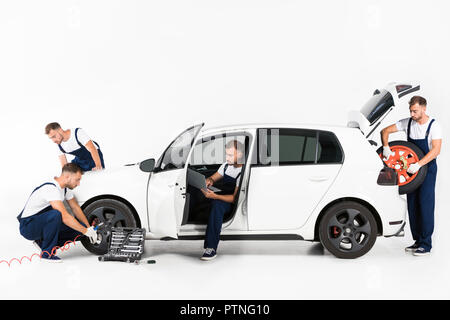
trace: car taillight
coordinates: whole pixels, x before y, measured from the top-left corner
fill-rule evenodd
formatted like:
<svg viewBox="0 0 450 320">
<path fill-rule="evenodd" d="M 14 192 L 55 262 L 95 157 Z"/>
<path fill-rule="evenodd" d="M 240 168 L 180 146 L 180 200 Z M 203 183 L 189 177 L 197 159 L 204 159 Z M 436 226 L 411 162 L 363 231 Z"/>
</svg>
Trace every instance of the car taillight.
<svg viewBox="0 0 450 320">
<path fill-rule="evenodd" d="M 380 185 L 397 185 L 398 179 L 397 181 L 398 177 L 397 174 L 394 169 L 386 167 L 385 167 L 380 171 L 377 182 Z"/>
</svg>

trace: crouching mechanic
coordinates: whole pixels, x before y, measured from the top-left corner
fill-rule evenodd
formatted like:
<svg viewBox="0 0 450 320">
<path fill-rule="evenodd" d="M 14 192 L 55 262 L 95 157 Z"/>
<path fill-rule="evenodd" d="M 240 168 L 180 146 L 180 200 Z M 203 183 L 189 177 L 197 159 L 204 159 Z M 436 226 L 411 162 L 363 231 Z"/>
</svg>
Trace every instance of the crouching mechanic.
<svg viewBox="0 0 450 320">
<path fill-rule="evenodd" d="M 45 133 L 52 141 L 58 145 L 59 149 L 59 157 L 62 167 L 67 163 L 66 153 L 75 156 L 71 163 L 76 163 L 84 171 L 94 171 L 103 169 L 105 166 L 102 152 L 98 144 L 90 139 L 83 129 L 79 128 L 63 130 L 59 124 L 54 122 L 47 125 L 45 129 Z"/>
<path fill-rule="evenodd" d="M 20 224 L 20 234 L 28 240 L 33 240 L 35 245 L 37 245 L 41 251 L 41 261 L 52 262 L 61 262 L 61 259 L 55 255 L 56 249 L 52 251 L 56 246 L 62 247 L 68 241 L 80 240 L 78 236 L 84 235 L 88 237 L 91 243 L 97 243 L 97 233 L 92 226 L 90 227 L 87 219 L 77 202 L 71 190 L 79 186 L 82 175 L 82 171 L 76 164 L 70 163 L 63 166 L 61 175 L 41 185 L 34 190 L 30 196 L 24 208 L 17 218 Z M 63 202 L 66 199 L 75 216 L 74 218 L 66 209 Z"/>
<path fill-rule="evenodd" d="M 206 231 L 204 245 L 205 252 L 201 258 L 203 260 L 210 260 L 215 258 L 220 236 L 224 215 L 231 210 L 232 206 L 236 199 L 243 162 L 244 149 L 242 144 L 236 140 L 232 140 L 227 143 L 225 148 L 226 154 L 226 163 L 222 164 L 216 173 L 206 179 L 206 187 L 211 186 L 218 181 L 223 179 L 223 185 L 220 192 L 216 193 L 208 189 L 201 189 L 206 198 L 212 199 L 212 206 Z"/>
</svg>

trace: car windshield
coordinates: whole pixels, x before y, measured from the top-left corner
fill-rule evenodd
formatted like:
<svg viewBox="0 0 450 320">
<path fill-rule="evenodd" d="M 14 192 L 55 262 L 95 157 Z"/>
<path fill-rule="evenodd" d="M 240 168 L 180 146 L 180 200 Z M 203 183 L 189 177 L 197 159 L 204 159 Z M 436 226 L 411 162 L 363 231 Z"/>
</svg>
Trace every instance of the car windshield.
<svg viewBox="0 0 450 320">
<path fill-rule="evenodd" d="M 371 125 L 374 123 L 394 105 L 393 97 L 387 90 L 383 89 L 382 91 L 374 94 L 369 101 L 365 104 L 361 110 L 361 113 L 367 118 Z"/>
<path fill-rule="evenodd" d="M 162 155 L 158 161 L 157 166 L 158 170 L 164 170 L 182 168 L 185 164 L 190 150 L 195 138 L 200 130 L 204 124 L 200 124 L 189 128 L 180 134 L 169 146 Z"/>
</svg>

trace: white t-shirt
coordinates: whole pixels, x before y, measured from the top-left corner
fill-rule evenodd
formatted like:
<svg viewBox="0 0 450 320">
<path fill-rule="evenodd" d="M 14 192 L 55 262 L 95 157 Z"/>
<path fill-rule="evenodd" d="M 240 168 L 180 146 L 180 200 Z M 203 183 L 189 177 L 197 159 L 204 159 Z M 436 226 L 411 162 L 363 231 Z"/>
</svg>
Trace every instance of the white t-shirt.
<svg viewBox="0 0 450 320">
<path fill-rule="evenodd" d="M 66 153 L 69 153 L 76 150 L 80 149 L 80 145 L 78 144 L 75 136 L 75 132 L 76 128 L 72 128 L 74 129 L 70 129 L 70 138 L 66 141 L 61 142 L 60 146 L 61 146 Z M 79 142 L 84 146 L 91 140 L 90 138 L 83 129 L 79 128 L 77 134 Z M 61 152 L 60 148 L 58 147 L 59 156 L 65 153 Z M 97 145 L 94 142 L 94 146 L 98 149 Z"/>
<path fill-rule="evenodd" d="M 426 123 L 422 124 L 418 124 L 416 121 L 412 120 L 411 124 L 410 133 L 410 139 L 424 139 L 429 125 L 432 120 L 431 116 Z M 429 133 L 428 140 L 430 151 L 432 147 L 431 140 L 442 139 L 443 134 L 442 129 L 439 122 L 435 120 L 432 125 Z M 397 130 L 403 131 L 407 134 L 408 123 L 410 118 L 406 118 L 401 120 L 396 123 Z"/>
<path fill-rule="evenodd" d="M 236 178 L 241 171 L 242 167 L 234 167 L 234 166 L 229 164 L 227 168 L 226 173 L 227 175 L 233 178 Z M 222 176 L 224 176 L 224 170 L 226 163 L 223 163 L 219 168 L 217 172 Z M 236 181 L 236 186 L 238 186 L 240 181 L 241 176 L 239 176 Z"/>
<path fill-rule="evenodd" d="M 66 188 L 62 189 L 58 183 L 54 179 L 48 182 L 55 184 L 53 185 L 48 184 L 43 186 L 34 192 L 30 197 L 25 206 L 24 210 L 22 214 L 22 218 L 28 217 L 36 214 L 50 205 L 50 201 L 60 201 L 69 200 L 74 197 L 73 193 L 70 189 Z"/>
</svg>

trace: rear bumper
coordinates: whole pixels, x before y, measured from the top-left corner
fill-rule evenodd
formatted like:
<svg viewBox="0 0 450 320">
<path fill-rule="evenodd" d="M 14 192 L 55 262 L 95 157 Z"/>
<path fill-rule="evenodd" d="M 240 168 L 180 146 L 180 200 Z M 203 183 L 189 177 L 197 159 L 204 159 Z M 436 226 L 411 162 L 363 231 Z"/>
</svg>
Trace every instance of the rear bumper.
<svg viewBox="0 0 450 320">
<path fill-rule="evenodd" d="M 407 213 L 407 205 L 406 200 L 396 194 L 388 203 L 388 207 L 384 208 L 382 217 L 383 225 L 383 236 L 387 237 L 396 236 L 403 236 L 402 232 L 404 229 L 406 223 Z"/>
<path fill-rule="evenodd" d="M 406 224 L 406 221 L 403 221 L 402 225 L 401 223 L 401 226 L 395 234 L 389 235 L 385 235 L 385 237 L 403 237 L 405 235 L 404 228 Z"/>
</svg>

